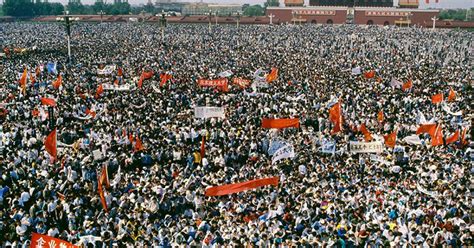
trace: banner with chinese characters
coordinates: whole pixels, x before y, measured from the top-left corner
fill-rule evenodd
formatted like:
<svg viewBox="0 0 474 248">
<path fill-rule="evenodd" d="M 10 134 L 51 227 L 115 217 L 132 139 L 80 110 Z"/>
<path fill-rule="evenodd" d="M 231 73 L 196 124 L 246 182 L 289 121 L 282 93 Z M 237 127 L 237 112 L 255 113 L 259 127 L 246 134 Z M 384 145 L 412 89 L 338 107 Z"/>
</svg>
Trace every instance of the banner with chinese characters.
<svg viewBox="0 0 474 248">
<path fill-rule="evenodd" d="M 225 109 L 222 107 L 195 107 L 194 111 L 195 115 L 195 118 L 214 118 L 212 117 L 221 118 L 225 118 Z"/>
<path fill-rule="evenodd" d="M 32 233 L 31 243 L 30 247 L 37 247 L 66 248 L 79 248 L 79 246 L 73 245 L 72 244 L 60 239 L 55 238 L 45 235 L 38 234 L 36 233 Z"/>
<path fill-rule="evenodd" d="M 379 141 L 375 141 L 377 142 L 350 142 L 349 147 L 350 148 L 349 151 L 355 153 L 379 153 L 383 152 L 383 143 Z"/>
</svg>

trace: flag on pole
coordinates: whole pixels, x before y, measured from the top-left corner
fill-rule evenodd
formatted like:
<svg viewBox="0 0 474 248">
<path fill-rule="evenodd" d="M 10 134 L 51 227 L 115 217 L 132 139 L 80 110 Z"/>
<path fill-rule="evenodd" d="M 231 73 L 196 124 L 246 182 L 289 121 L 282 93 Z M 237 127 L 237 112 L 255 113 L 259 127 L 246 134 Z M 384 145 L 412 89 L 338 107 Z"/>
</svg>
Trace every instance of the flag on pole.
<svg viewBox="0 0 474 248">
<path fill-rule="evenodd" d="M 101 177 L 101 182 L 105 184 L 106 188 L 110 188 L 110 185 L 108 173 L 108 167 L 106 163 L 103 164 L 103 165 Z"/>
<path fill-rule="evenodd" d="M 413 85 L 411 80 L 409 80 L 402 85 L 402 89 L 403 91 L 407 91 L 411 89 Z"/>
<path fill-rule="evenodd" d="M 205 194 L 207 196 L 219 196 L 232 194 L 244 191 L 261 187 L 268 185 L 278 186 L 279 182 L 279 177 L 272 177 L 270 178 L 258 179 L 244 182 L 240 183 L 230 184 L 212 187 L 206 189 Z"/>
<path fill-rule="evenodd" d="M 272 68 L 270 73 L 267 75 L 266 80 L 269 84 L 270 83 L 274 81 L 278 78 L 278 69 L 276 68 Z"/>
<path fill-rule="evenodd" d="M 360 131 L 362 132 L 364 136 L 364 140 L 367 142 L 369 142 L 373 139 L 371 134 L 367 129 L 365 125 L 365 123 L 363 123 L 360 127 Z"/>
<path fill-rule="evenodd" d="M 383 123 L 384 121 L 384 115 L 383 110 L 380 110 L 377 115 L 377 119 L 379 123 Z"/>
<path fill-rule="evenodd" d="M 448 98 L 448 102 L 450 102 L 455 101 L 456 97 L 456 93 L 451 87 L 449 93 Z"/>
<path fill-rule="evenodd" d="M 443 145 L 443 140 L 442 125 L 440 124 L 439 123 L 436 127 L 434 134 L 431 138 L 431 140 L 432 146 L 436 146 Z"/>
<path fill-rule="evenodd" d="M 41 103 L 44 105 L 55 107 L 57 106 L 56 103 L 56 101 L 54 99 L 50 98 L 42 97 L 41 99 Z"/>
<path fill-rule="evenodd" d="M 164 86 L 168 80 L 169 80 L 173 77 L 172 76 L 171 74 L 163 73 L 161 74 L 160 75 L 160 79 L 161 79 L 160 83 L 160 87 Z"/>
<path fill-rule="evenodd" d="M 330 121 L 334 124 L 333 131 L 332 129 L 331 134 L 334 134 L 341 131 L 342 129 L 342 122 L 341 103 L 339 102 L 338 101 L 335 105 L 330 108 L 329 113 L 329 117 Z"/>
<path fill-rule="evenodd" d="M 56 127 L 46 138 L 44 142 L 45 149 L 54 159 L 55 161 L 57 158 L 57 140 Z"/>
<path fill-rule="evenodd" d="M 443 102 L 443 95 L 442 93 L 438 93 L 440 94 L 433 95 L 431 98 L 433 104 L 435 104 Z"/>
<path fill-rule="evenodd" d="M 425 133 L 427 133 L 431 136 L 433 136 L 435 132 L 436 126 L 438 125 L 434 124 L 423 124 L 419 126 L 416 132 L 417 135 Z"/>
<path fill-rule="evenodd" d="M 374 78 L 375 76 L 375 71 L 373 70 L 369 70 L 371 71 L 364 72 L 364 75 L 366 79 Z"/>
<path fill-rule="evenodd" d="M 458 129 L 453 135 L 446 139 L 446 144 L 450 144 L 455 142 L 459 139 L 460 135 L 460 131 Z"/>
<path fill-rule="evenodd" d="M 62 76 L 60 73 L 57 78 L 52 84 L 55 89 L 59 89 L 59 88 L 62 84 Z"/>
<path fill-rule="evenodd" d="M 205 153 L 205 135 L 203 135 L 202 138 L 202 140 L 200 152 L 201 158 L 204 157 Z"/>
<path fill-rule="evenodd" d="M 393 132 L 387 135 L 383 136 L 385 143 L 385 145 L 391 148 L 394 148 L 396 143 L 397 135 L 397 131 L 398 133 L 397 127 Z"/>
<path fill-rule="evenodd" d="M 98 192 L 100 197 L 101 203 L 105 212 L 108 212 L 107 202 L 106 201 L 104 192 L 102 186 L 102 175 L 98 175 Z"/>
<path fill-rule="evenodd" d="M 26 91 L 27 73 L 28 75 L 27 69 L 25 68 L 20 78 L 19 83 L 23 93 L 27 92 Z"/>
<path fill-rule="evenodd" d="M 138 137 L 138 135 L 135 139 L 135 148 L 134 146 L 135 152 L 137 152 L 145 149 L 141 141 Z"/>
</svg>

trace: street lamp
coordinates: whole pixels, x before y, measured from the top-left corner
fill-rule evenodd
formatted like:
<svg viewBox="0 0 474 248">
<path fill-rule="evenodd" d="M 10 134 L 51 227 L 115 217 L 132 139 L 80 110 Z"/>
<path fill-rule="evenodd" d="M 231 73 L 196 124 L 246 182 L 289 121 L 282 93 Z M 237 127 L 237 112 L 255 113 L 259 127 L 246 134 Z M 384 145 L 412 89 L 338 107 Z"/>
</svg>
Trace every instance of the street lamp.
<svg viewBox="0 0 474 248">
<path fill-rule="evenodd" d="M 70 12 L 66 10 L 62 13 L 64 13 L 63 17 L 59 17 L 55 19 L 58 21 L 63 21 L 65 22 L 66 32 L 67 41 L 68 57 L 68 62 L 71 62 L 71 49 L 70 45 L 71 27 L 71 22 L 79 20 L 79 18 L 75 17 L 75 18 L 70 16 L 69 13 Z"/>
<path fill-rule="evenodd" d="M 295 25 L 295 17 L 296 13 L 293 9 L 292 13 L 292 17 L 293 25 Z"/>
<path fill-rule="evenodd" d="M 164 39 L 164 30 L 166 26 L 166 20 L 164 10 L 162 10 L 161 19 L 160 17 L 160 22 L 162 34 L 162 39 Z"/>
<path fill-rule="evenodd" d="M 240 19 L 241 15 L 240 17 L 240 13 L 241 12 L 237 11 L 237 19 L 236 17 L 237 21 L 237 30 L 239 27 L 239 23 Z"/>
<path fill-rule="evenodd" d="M 211 32 L 211 22 L 212 14 L 211 10 L 209 10 L 209 32 Z"/>
<path fill-rule="evenodd" d="M 411 16 L 413 16 L 413 15 L 410 11 L 407 15 L 407 24 L 409 29 L 411 22 Z"/>
<path fill-rule="evenodd" d="M 100 12 L 97 13 L 100 15 L 100 19 L 102 25 L 103 22 L 103 15 L 106 14 L 102 9 Z"/>
<path fill-rule="evenodd" d="M 218 21 L 218 12 L 216 9 L 215 16 L 215 24 L 217 27 Z"/>
</svg>

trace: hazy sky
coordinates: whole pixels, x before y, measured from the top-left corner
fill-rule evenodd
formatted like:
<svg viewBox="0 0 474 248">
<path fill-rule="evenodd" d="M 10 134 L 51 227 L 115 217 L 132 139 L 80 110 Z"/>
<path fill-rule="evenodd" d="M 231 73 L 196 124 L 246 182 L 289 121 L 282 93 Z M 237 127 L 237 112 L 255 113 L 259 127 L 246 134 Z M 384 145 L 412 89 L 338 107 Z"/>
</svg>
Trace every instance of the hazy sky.
<svg viewBox="0 0 474 248">
<path fill-rule="evenodd" d="M 474 0 L 439 0 L 438 4 L 435 3 L 435 0 L 429 0 L 430 4 L 425 3 L 426 0 L 419 0 L 421 8 L 430 8 L 428 7 L 437 8 L 470 8 L 474 7 Z M 263 4 L 266 0 L 204 0 L 204 2 L 215 3 L 232 3 L 243 4 L 247 3 L 252 4 Z M 129 4 L 144 4 L 148 2 L 148 0 L 129 0 Z M 83 3 L 90 4 L 95 2 L 95 0 L 82 0 Z M 58 2 L 67 3 L 67 0 L 48 0 L 51 2 Z M 198 2 L 201 0 L 177 0 L 183 2 Z M 305 0 L 306 5 L 309 5 L 309 0 Z M 284 0 L 280 0 L 280 2 L 283 6 Z M 113 2 L 113 0 L 107 0 L 107 2 Z M 398 0 L 394 0 L 394 2 L 398 3 Z M 152 0 L 153 2 L 156 0 Z"/>
</svg>

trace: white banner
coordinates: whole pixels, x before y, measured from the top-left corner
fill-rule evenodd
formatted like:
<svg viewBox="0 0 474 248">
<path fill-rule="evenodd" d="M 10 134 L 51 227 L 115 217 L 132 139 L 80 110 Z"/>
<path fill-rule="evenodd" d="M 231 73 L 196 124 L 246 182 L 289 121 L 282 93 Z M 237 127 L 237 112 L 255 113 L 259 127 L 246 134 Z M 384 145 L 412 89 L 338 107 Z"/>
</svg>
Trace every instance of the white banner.
<svg viewBox="0 0 474 248">
<path fill-rule="evenodd" d="M 218 74 L 218 76 L 223 78 L 232 76 L 233 74 L 234 73 L 230 70 L 228 70 L 223 72 L 222 72 Z"/>
<path fill-rule="evenodd" d="M 114 70 L 115 72 L 116 66 L 114 65 L 108 65 L 106 66 L 102 69 L 97 69 L 97 74 L 100 75 L 105 75 L 112 74 Z"/>
<path fill-rule="evenodd" d="M 408 144 L 413 145 L 422 145 L 422 141 L 420 139 L 418 135 L 414 134 L 414 135 L 407 136 L 401 140 L 405 142 Z"/>
<path fill-rule="evenodd" d="M 210 118 L 214 117 L 221 118 L 225 118 L 225 111 L 224 107 L 195 107 L 194 111 L 195 115 L 195 118 Z"/>
<path fill-rule="evenodd" d="M 356 68 L 352 68 L 351 73 L 353 75 L 360 75 L 361 73 L 361 68 L 359 67 L 354 67 Z"/>
<path fill-rule="evenodd" d="M 403 83 L 399 81 L 394 78 L 392 78 L 390 82 L 390 86 L 397 88 L 401 87 L 403 84 Z"/>
<path fill-rule="evenodd" d="M 372 142 L 355 142 L 351 141 L 349 144 L 349 151 L 355 153 L 379 153 L 383 152 L 383 143 L 378 141 Z"/>
<path fill-rule="evenodd" d="M 288 145 L 286 146 L 281 148 L 277 151 L 275 153 L 272 158 L 272 164 L 274 164 L 280 160 L 287 158 L 291 158 L 295 157 L 295 153 L 294 148 L 292 145 Z"/>
<path fill-rule="evenodd" d="M 291 145 L 290 143 L 278 137 L 276 137 L 270 141 L 269 147 L 267 153 L 268 151 L 268 155 L 272 156 L 280 149 L 286 146 Z"/>
<path fill-rule="evenodd" d="M 129 84 L 118 85 L 112 84 L 102 84 L 103 88 L 103 90 L 107 90 L 120 91 L 129 91 L 131 87 Z"/>
<path fill-rule="evenodd" d="M 456 112 L 452 112 L 450 108 L 447 104 L 443 104 L 442 107 L 443 110 L 445 111 L 449 114 L 456 116 L 462 116 L 462 110 Z"/>
<path fill-rule="evenodd" d="M 322 145 L 321 150 L 322 153 L 326 153 L 335 154 L 336 148 L 336 143 L 333 141 L 324 140 Z"/>
</svg>

